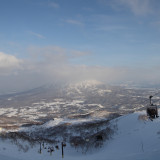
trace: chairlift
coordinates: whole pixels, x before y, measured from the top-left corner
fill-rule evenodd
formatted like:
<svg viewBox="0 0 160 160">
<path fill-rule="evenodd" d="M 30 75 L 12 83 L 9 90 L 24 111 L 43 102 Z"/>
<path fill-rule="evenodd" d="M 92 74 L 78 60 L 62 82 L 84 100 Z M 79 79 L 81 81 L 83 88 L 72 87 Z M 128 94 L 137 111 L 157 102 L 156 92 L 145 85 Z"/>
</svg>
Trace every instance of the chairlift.
<svg viewBox="0 0 160 160">
<path fill-rule="evenodd" d="M 158 118 L 159 116 L 158 117 L 158 112 L 157 105 L 154 105 L 152 101 L 152 96 L 153 98 L 152 94 L 150 97 L 149 95 L 150 105 L 151 106 L 148 106 L 146 111 L 147 113 L 147 117 L 148 115 L 150 119 Z"/>
</svg>

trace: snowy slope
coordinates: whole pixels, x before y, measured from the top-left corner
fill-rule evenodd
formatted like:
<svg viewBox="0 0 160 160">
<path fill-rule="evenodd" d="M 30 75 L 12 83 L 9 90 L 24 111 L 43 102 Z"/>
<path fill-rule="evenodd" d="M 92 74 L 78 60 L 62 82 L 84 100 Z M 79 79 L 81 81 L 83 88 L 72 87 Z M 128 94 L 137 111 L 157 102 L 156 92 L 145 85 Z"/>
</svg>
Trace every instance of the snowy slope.
<svg viewBox="0 0 160 160">
<path fill-rule="evenodd" d="M 152 121 L 148 119 L 149 120 L 139 120 L 139 116 L 147 114 L 144 112 L 139 112 L 128 115 L 116 119 L 111 123 L 116 123 L 118 128 L 118 132 L 117 133 L 113 138 L 113 139 L 108 142 L 106 142 L 106 144 L 102 150 L 98 152 L 92 153 L 92 155 L 88 155 L 82 158 L 82 157 L 77 158 L 78 160 L 82 159 L 91 160 L 98 160 L 96 159 L 103 160 L 154 160 L 158 160 L 160 157 L 160 118 L 158 118 Z M 75 156 L 73 159 L 76 158 Z M 72 159 L 71 156 L 70 159 Z"/>
<path fill-rule="evenodd" d="M 160 155 L 160 118 L 158 118 L 152 121 L 148 119 L 149 120 L 140 120 L 137 118 L 141 115 L 145 115 L 145 112 L 140 112 L 128 115 L 121 117 L 116 120 L 114 120 L 118 127 L 118 132 L 116 136 L 115 134 L 114 140 L 110 142 L 109 146 L 106 148 L 106 152 L 108 156 L 111 159 L 115 159 L 119 158 L 124 160 L 124 159 L 128 160 L 133 159 L 133 160 L 138 159 L 150 160 L 159 159 Z"/>
<path fill-rule="evenodd" d="M 64 160 L 158 160 L 160 156 L 160 118 L 155 119 L 152 121 L 148 119 L 146 120 L 139 119 L 139 116 L 147 114 L 144 112 L 137 112 L 132 114 L 126 115 L 115 119 L 110 123 L 116 124 L 118 129 L 116 133 L 111 140 L 105 142 L 104 146 L 101 149 L 93 151 L 93 150 L 85 154 L 81 154 L 81 152 L 71 148 L 68 143 L 64 151 Z M 54 152 L 51 156 L 45 153 L 39 154 L 37 153 L 38 145 L 35 148 L 31 149 L 27 152 L 19 152 L 14 145 L 6 141 L 2 141 L 0 144 L 0 159 L 3 160 L 20 159 L 22 160 L 35 159 L 39 160 L 44 159 L 50 160 L 51 159 L 58 159 L 56 160 L 62 159 L 61 154 L 61 150 Z M 5 145 L 5 150 L 4 148 Z"/>
</svg>

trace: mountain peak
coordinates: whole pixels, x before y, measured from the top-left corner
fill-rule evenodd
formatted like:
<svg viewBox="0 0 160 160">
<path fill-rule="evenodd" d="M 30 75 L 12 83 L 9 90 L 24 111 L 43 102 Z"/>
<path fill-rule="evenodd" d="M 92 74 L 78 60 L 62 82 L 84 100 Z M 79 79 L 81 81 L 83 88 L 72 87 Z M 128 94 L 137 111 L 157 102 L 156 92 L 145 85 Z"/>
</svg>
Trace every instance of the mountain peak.
<svg viewBox="0 0 160 160">
<path fill-rule="evenodd" d="M 94 86 L 101 85 L 102 83 L 102 82 L 95 80 L 83 80 L 85 81 L 81 81 L 76 83 L 71 84 L 71 86 L 82 87 L 86 88 Z"/>
</svg>

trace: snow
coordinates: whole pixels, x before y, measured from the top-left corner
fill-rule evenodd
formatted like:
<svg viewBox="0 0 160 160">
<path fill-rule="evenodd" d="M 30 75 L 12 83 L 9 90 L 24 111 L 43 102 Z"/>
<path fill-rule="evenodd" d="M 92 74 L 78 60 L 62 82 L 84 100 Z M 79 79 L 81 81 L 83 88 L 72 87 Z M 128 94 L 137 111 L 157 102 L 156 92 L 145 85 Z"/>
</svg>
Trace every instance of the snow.
<svg viewBox="0 0 160 160">
<path fill-rule="evenodd" d="M 100 104 L 88 104 L 88 106 L 98 106 L 99 108 L 103 108 L 105 107 Z"/>
<path fill-rule="evenodd" d="M 86 88 L 96 86 L 102 84 L 100 81 L 94 80 L 84 80 L 86 81 L 82 81 L 78 83 L 74 84 L 70 84 L 71 89 L 72 88 L 81 87 Z"/>
<path fill-rule="evenodd" d="M 156 134 L 160 131 L 160 118 L 152 120 L 154 121 L 149 120 L 145 121 L 138 120 L 139 115 L 142 115 L 146 113 L 144 112 L 138 112 L 133 114 L 121 117 L 115 120 L 114 120 L 118 127 L 118 132 L 113 141 L 112 141 L 107 149 L 108 155 L 113 159 L 117 157 L 124 159 L 153 159 L 153 157 L 157 157 L 157 160 L 160 155 L 159 150 L 160 152 L 160 146 L 159 141 L 160 135 Z"/>
<path fill-rule="evenodd" d="M 92 122 L 94 119 L 94 121 L 98 121 L 102 120 L 102 118 L 98 118 L 90 119 L 86 118 L 85 120 L 85 118 L 81 119 L 68 119 L 58 118 L 54 118 L 54 120 L 51 120 L 42 125 L 34 125 L 30 127 L 23 127 L 19 128 L 19 131 L 30 132 L 37 130 L 49 128 L 57 126 L 64 124 L 68 124 L 72 125 L 85 123 L 88 122 Z"/>
<path fill-rule="evenodd" d="M 18 112 L 18 109 L 12 108 L 8 108 L 1 110 L 4 111 L 5 114 L 9 117 L 15 116 Z M 3 113 L 1 112 L 0 112 L 1 115 Z"/>
<path fill-rule="evenodd" d="M 159 159 L 160 155 L 160 118 L 157 118 L 152 121 L 149 119 L 141 119 L 140 117 L 146 114 L 144 110 L 143 112 L 137 112 L 117 118 L 111 121 L 111 124 L 116 125 L 118 129 L 116 134 L 114 134 L 113 138 L 105 142 L 103 147 L 99 149 L 96 149 L 85 154 L 82 154 L 80 151 L 73 148 L 68 144 L 64 151 L 64 160 L 107 160 L 105 159 L 112 160 L 121 160 L 119 159 L 128 160 L 155 160 Z M 56 151 L 51 155 L 43 151 L 42 154 L 38 154 L 37 151 L 39 146 L 38 145 L 34 147 L 27 152 L 20 152 L 14 145 L 9 143 L 9 141 L 0 141 L 0 154 L 1 160 L 16 160 L 14 159 L 21 160 L 36 159 L 38 160 L 62 159 L 61 154 L 61 149 Z M 50 127 L 58 124 L 68 122 L 68 120 L 60 119 L 55 119 L 54 121 L 50 121 L 44 125 L 47 127 Z M 78 120 L 76 121 L 73 120 L 72 123 L 78 123 Z M 2 148 L 6 148 L 5 150 Z"/>
</svg>

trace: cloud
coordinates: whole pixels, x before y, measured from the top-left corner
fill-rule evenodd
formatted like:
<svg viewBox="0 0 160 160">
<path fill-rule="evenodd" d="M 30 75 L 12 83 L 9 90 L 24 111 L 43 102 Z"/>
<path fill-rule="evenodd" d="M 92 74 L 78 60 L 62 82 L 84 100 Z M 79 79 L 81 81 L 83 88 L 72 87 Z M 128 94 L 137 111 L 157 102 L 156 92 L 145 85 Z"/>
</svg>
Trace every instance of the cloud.
<svg viewBox="0 0 160 160">
<path fill-rule="evenodd" d="M 28 33 L 36 37 L 41 39 L 45 39 L 46 38 L 42 35 L 41 34 L 30 31 L 28 31 Z"/>
<path fill-rule="evenodd" d="M 54 2 L 50 2 L 49 5 L 50 7 L 55 8 L 59 8 L 59 4 Z"/>
<path fill-rule="evenodd" d="M 70 24 L 81 26 L 85 25 L 81 22 L 77 20 L 67 19 L 69 20 L 66 20 L 64 21 Z"/>
<path fill-rule="evenodd" d="M 22 60 L 19 59 L 12 55 L 6 54 L 2 52 L 0 52 L 0 74 L 8 74 L 8 72 L 10 72 L 16 69 L 19 69 L 21 65 L 22 61 Z"/>
<path fill-rule="evenodd" d="M 74 56 L 85 56 L 91 54 L 91 52 L 87 51 L 83 51 L 71 50 L 70 53 Z"/>
<path fill-rule="evenodd" d="M 34 46 L 30 46 L 28 49 L 28 51 L 33 57 L 38 59 L 41 60 L 54 61 L 56 59 L 56 62 L 54 63 L 61 61 L 66 61 L 66 62 L 70 59 L 78 57 L 82 57 L 90 54 L 92 53 L 89 51 L 84 51 L 68 49 L 57 46 L 50 46 L 42 47 Z M 57 59 L 58 59 L 60 60 L 57 61 Z"/>
<path fill-rule="evenodd" d="M 116 25 L 110 25 L 106 26 L 97 28 L 98 31 L 117 31 L 124 30 L 128 30 L 129 28 L 125 26 L 122 26 L 118 25 L 120 26 Z"/>
<path fill-rule="evenodd" d="M 145 16 L 149 14 L 151 14 L 156 11 L 154 10 L 155 8 L 154 3 L 155 5 L 155 0 L 114 0 L 110 1 L 106 0 L 99 0 L 97 1 L 103 5 L 109 6 L 113 8 L 113 9 L 117 11 L 128 10 L 134 14 L 134 15 L 141 16 Z"/>
<path fill-rule="evenodd" d="M 130 9 L 131 11 L 132 12 L 136 15 L 146 15 L 152 13 L 153 9 L 152 11 L 151 2 L 151 0 L 116 0 L 116 3 L 120 5 L 123 5 Z"/>
<path fill-rule="evenodd" d="M 44 46 L 46 47 L 31 46 L 28 50 L 31 56 L 30 59 L 24 60 L 23 61 L 19 59 L 14 56 L 10 55 L 0 52 L 0 91 L 14 91 L 12 90 L 21 91 L 26 90 L 43 85 L 49 83 L 69 83 L 86 80 L 96 80 L 104 82 L 109 84 L 118 83 L 124 83 L 128 81 L 132 81 L 132 82 L 141 84 L 152 83 L 159 83 L 160 76 L 159 73 L 160 66 L 149 68 L 133 68 L 125 67 L 117 66 L 119 67 L 96 66 L 88 66 L 84 64 L 73 64 L 71 60 L 73 59 L 86 58 L 86 56 L 90 56 L 91 53 L 87 51 L 81 51 L 63 48 L 56 46 Z"/>
</svg>

